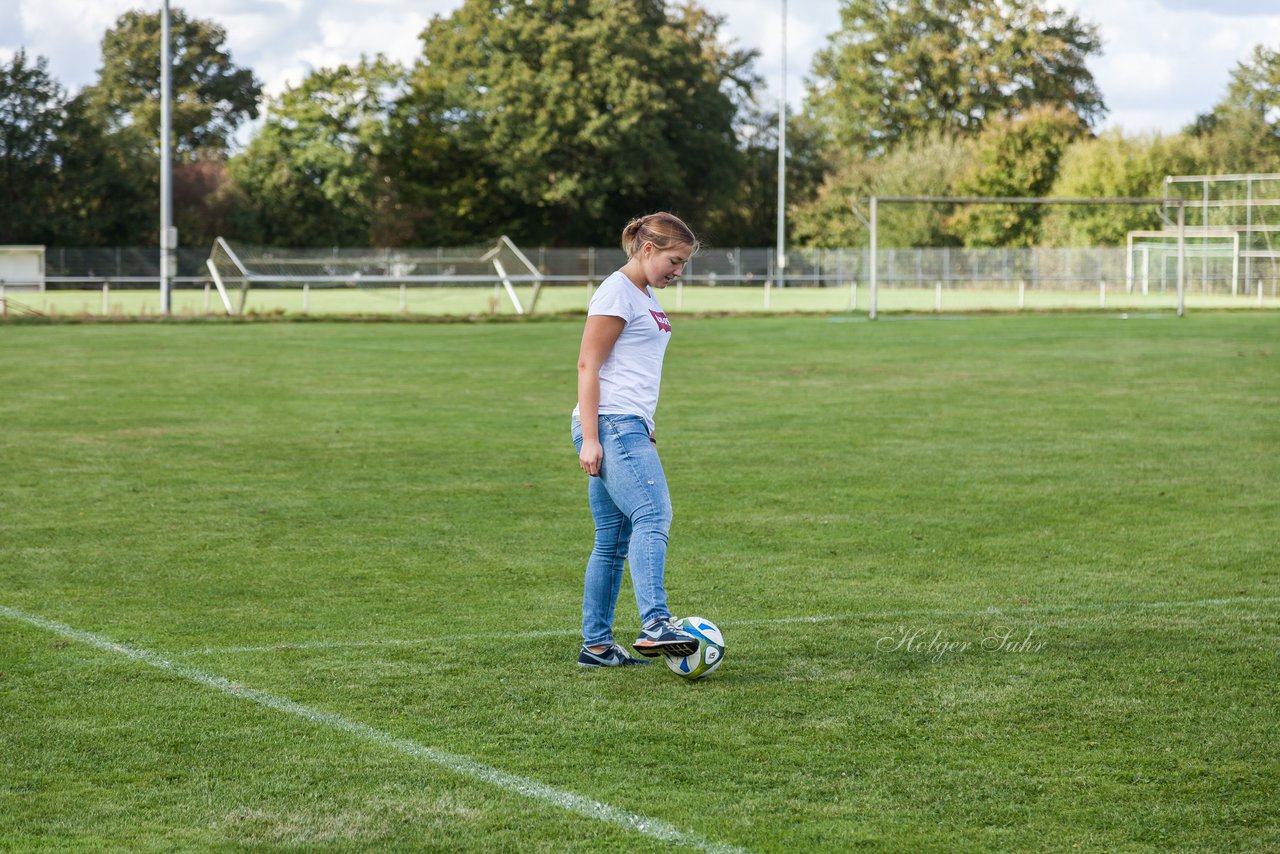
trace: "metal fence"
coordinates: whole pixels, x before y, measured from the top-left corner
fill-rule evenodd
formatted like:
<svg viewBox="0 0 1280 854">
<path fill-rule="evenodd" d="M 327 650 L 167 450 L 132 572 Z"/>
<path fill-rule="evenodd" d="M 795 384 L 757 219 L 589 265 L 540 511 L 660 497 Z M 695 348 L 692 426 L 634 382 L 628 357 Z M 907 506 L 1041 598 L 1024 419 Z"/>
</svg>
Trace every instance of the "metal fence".
<svg viewBox="0 0 1280 854">
<path fill-rule="evenodd" d="M 888 310 L 996 309 L 1112 306 L 1126 296 L 1150 298 L 1150 306 L 1173 294 L 1177 285 L 1176 257 L 1172 252 L 1128 254 L 1124 248 L 1058 248 L 980 249 L 954 248 L 882 248 L 877 255 L 880 305 Z M 687 266 L 672 306 L 677 310 L 815 309 L 840 310 L 868 308 L 868 249 L 791 249 L 780 272 L 773 248 L 704 247 Z M 159 290 L 159 251 L 154 248 L 89 248 L 49 247 L 45 257 L 45 287 L 58 311 L 111 312 L 120 292 Z M 1189 240 L 1185 248 L 1186 291 L 1206 305 L 1280 305 L 1280 262 L 1257 260 L 1244 281 L 1223 254 Z M 577 309 L 582 299 L 570 287 L 583 285 L 583 295 L 626 261 L 621 248 L 536 248 L 523 250 L 545 278 L 539 310 Z M 384 295 L 379 312 L 448 312 L 445 290 L 466 290 L 479 308 L 457 308 L 461 311 L 483 311 L 496 277 L 467 272 L 462 282 L 400 284 L 394 305 Z M 202 303 L 194 294 L 185 302 L 193 313 L 218 310 L 219 301 L 209 296 L 208 249 L 179 249 L 174 291 L 206 290 Z M 270 310 L 316 312 L 322 300 L 285 281 L 274 284 L 282 307 Z M 430 253 L 447 258 L 451 250 L 342 249 L 332 253 L 335 258 L 393 258 L 399 253 L 417 258 Z M 333 284 L 331 290 L 372 294 L 374 288 L 355 280 Z M 147 296 L 142 308 L 121 301 L 125 313 L 154 313 L 159 307 Z M 290 291 L 297 291 L 296 306 L 288 302 Z M 276 249 L 272 255 L 287 258 L 289 251 Z M 313 248 L 297 254 L 316 256 Z M 100 299 L 83 292 L 101 291 Z M 10 298 L 23 299 L 11 289 Z"/>
<path fill-rule="evenodd" d="M 1093 290 L 1101 281 L 1118 288 L 1145 281 L 1148 288 L 1168 289 L 1177 285 L 1173 254 L 1167 253 L 1144 266 L 1140 255 L 1132 273 L 1124 248 L 1026 248 L 984 249 L 948 248 L 879 249 L 879 287 L 931 288 L 940 282 L 944 288 L 1009 288 L 1021 283 L 1031 290 Z M 687 266 L 683 280 L 690 285 L 762 286 L 782 279 L 787 286 L 844 287 L 867 280 L 868 254 L 866 249 L 789 249 L 780 278 L 774 248 L 704 248 Z M 51 289 L 98 288 L 101 284 L 155 286 L 159 284 L 159 256 L 155 248 L 51 248 L 46 249 L 46 286 Z M 620 248 L 538 248 L 524 250 L 551 284 L 585 284 L 599 281 L 626 261 Z M 1205 292 L 1230 292 L 1233 286 L 1230 259 L 1187 243 L 1187 287 Z M 178 249 L 177 285 L 202 286 L 208 279 L 208 249 Z M 1269 293 L 1280 281 L 1280 264 L 1259 263 L 1248 279 L 1237 283 L 1237 290 L 1250 294 L 1260 283 Z M 478 277 L 476 284 L 492 284 L 488 277 Z"/>
<path fill-rule="evenodd" d="M 73 289 L 81 285 L 94 288 L 105 282 L 123 284 L 134 282 L 158 286 L 160 275 L 159 250 L 153 247 L 141 248 L 93 248 L 47 247 L 45 257 L 46 285 L 55 288 L 60 286 Z M 177 249 L 178 276 L 184 279 L 203 282 L 207 275 L 205 263 L 210 251 L 202 248 Z"/>
</svg>

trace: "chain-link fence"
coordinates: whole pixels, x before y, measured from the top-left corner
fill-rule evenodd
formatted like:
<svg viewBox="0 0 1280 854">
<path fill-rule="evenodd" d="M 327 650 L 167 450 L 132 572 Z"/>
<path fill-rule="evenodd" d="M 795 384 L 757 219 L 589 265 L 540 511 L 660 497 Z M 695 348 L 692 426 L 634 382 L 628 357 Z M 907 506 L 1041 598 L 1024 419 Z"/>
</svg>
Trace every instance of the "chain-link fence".
<svg viewBox="0 0 1280 854">
<path fill-rule="evenodd" d="M 1123 248 L 1035 248 L 1013 249 L 931 248 L 881 249 L 878 254 L 878 304 L 881 311 L 927 311 L 1121 307 L 1172 308 L 1177 285 L 1177 257 L 1170 247 L 1138 246 L 1131 252 Z M 270 285 L 251 284 L 244 310 L 258 313 L 453 314 L 511 312 L 513 299 L 495 292 L 500 277 L 487 265 L 448 264 L 454 249 L 298 250 L 268 249 L 244 254 L 271 263 Z M 790 249 L 780 270 L 773 248 L 706 247 L 688 263 L 683 278 L 662 296 L 663 306 L 675 311 L 862 310 L 869 306 L 867 249 Z M 159 253 L 155 248 L 49 248 L 45 252 L 45 293 L 10 295 L 45 313 L 158 313 Z M 1184 248 L 1186 292 L 1190 306 L 1274 306 L 1280 298 L 1280 262 L 1260 258 L 1243 267 L 1215 247 L 1189 240 Z M 593 287 L 626 261 L 620 248 L 523 248 L 523 253 L 543 276 L 537 311 L 582 311 Z M 173 280 L 175 313 L 222 312 L 223 302 L 210 292 L 209 250 L 189 248 L 178 250 L 178 276 Z M 327 259 L 379 269 L 384 275 L 375 283 L 354 274 L 306 284 L 288 276 L 290 256 L 305 259 L 313 272 Z M 428 271 L 431 275 L 395 282 L 396 270 Z M 516 281 L 520 297 L 532 303 L 530 284 Z M 432 257 L 440 261 L 433 266 L 419 263 Z"/>
</svg>

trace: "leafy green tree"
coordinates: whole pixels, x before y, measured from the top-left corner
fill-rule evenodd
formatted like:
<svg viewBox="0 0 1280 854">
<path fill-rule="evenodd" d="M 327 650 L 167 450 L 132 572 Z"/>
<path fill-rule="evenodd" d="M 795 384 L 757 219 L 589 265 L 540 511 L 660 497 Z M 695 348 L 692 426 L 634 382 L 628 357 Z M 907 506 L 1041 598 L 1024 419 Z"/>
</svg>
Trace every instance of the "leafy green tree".
<svg viewBox="0 0 1280 854">
<path fill-rule="evenodd" d="M 214 22 L 189 17 L 182 9 L 171 9 L 171 123 L 176 157 L 181 160 L 192 159 L 207 149 L 224 155 L 236 130 L 245 120 L 257 118 L 261 86 L 249 69 L 236 67 L 225 47 L 226 31 Z M 89 104 L 102 115 L 112 133 L 131 133 L 155 150 L 159 150 L 161 13 L 136 10 L 121 15 L 102 40 L 103 63 L 98 82 L 84 91 Z"/>
<path fill-rule="evenodd" d="M 79 96 L 68 101 L 60 85 L 48 75 L 45 58 L 31 59 L 20 50 L 9 63 L 0 63 L 0 210 L 0 242 L 73 245 L 128 245 L 155 240 L 158 215 L 153 169 L 141 168 L 128 151 L 117 146 Z"/>
<path fill-rule="evenodd" d="M 121 144 L 122 140 L 110 134 L 97 112 L 89 107 L 81 94 L 67 103 L 55 146 L 58 174 L 50 189 L 49 243 L 71 246 L 125 246 L 155 244 L 158 238 L 158 175 L 154 157 L 147 151 L 140 151 Z"/>
<path fill-rule="evenodd" d="M 837 146 L 867 155 L 883 154 L 901 140 L 932 130 L 954 135 L 976 134 L 993 119 L 1014 117 L 1038 105 L 1056 105 L 1075 113 L 1089 126 L 1106 112 L 1102 97 L 1085 62 L 1101 50 L 1097 27 L 1059 9 L 1047 9 L 1037 0 L 846 0 L 841 8 L 841 26 L 815 58 L 807 104 Z"/>
<path fill-rule="evenodd" d="M 868 231 L 851 211 L 855 204 L 867 215 L 866 199 L 871 196 L 952 195 L 972 159 L 972 142 L 936 133 L 931 133 L 903 143 L 885 156 L 873 159 L 853 158 L 828 176 L 812 200 L 792 207 L 793 237 L 798 243 L 815 247 L 834 248 L 866 245 L 869 239 Z M 940 246 L 955 245 L 959 242 L 949 230 L 949 211 L 944 208 L 926 205 L 884 205 L 878 210 L 877 243 L 882 247 Z"/>
<path fill-rule="evenodd" d="M 390 205 L 391 183 L 379 170 L 388 131 L 388 112 L 404 81 L 404 69 L 379 57 L 332 69 L 319 69 L 272 101 L 267 120 L 245 150 L 231 159 L 228 170 L 240 192 L 254 201 L 253 224 L 249 229 L 267 243 L 292 246 L 393 244 L 401 241 L 377 231 L 381 213 Z"/>
<path fill-rule="evenodd" d="M 391 207 L 400 221 L 408 226 L 415 241 L 424 245 L 459 245 L 482 242 L 511 229 L 506 225 L 517 202 L 498 190 L 501 157 L 487 152 L 489 142 L 482 117 L 467 114 L 457 106 L 474 95 L 467 91 L 465 80 L 456 83 L 450 75 L 433 73 L 420 62 L 412 77 L 409 91 L 392 107 L 388 122 L 387 152 L 380 170 L 396 190 L 396 201 Z"/>
<path fill-rule="evenodd" d="M 405 216 L 422 242 L 489 239 L 503 232 L 527 242 L 612 244 L 623 221 L 658 208 L 677 210 L 695 224 L 732 199 L 745 167 L 735 134 L 735 115 L 742 91 L 750 86 L 750 53 L 725 48 L 719 38 L 722 21 L 691 2 L 672 8 L 659 0 L 468 0 L 447 18 L 436 17 L 422 34 L 423 57 L 413 72 L 409 94 L 397 104 L 391 133 L 397 147 L 389 166 L 404 194 Z"/>
<path fill-rule="evenodd" d="M 1240 63 L 1233 72 L 1225 96 L 1209 113 L 1201 115 L 1187 130 L 1188 134 L 1204 141 L 1215 172 L 1240 174 L 1245 173 L 1272 172 L 1280 170 L 1280 52 L 1258 45 L 1254 49 L 1249 59 Z"/>
<path fill-rule="evenodd" d="M 976 141 L 974 161 L 959 184 L 960 195 L 995 197 L 1021 197 L 1046 196 L 1058 177 L 1059 162 L 1070 143 L 1085 136 L 1089 132 L 1078 115 L 1061 107 L 1040 107 L 1014 118 L 992 123 Z M 1041 236 L 1040 226 L 1047 206 L 1030 204 L 967 205 L 956 214 L 953 227 L 968 247 L 1036 246 Z"/>
<path fill-rule="evenodd" d="M 247 193 L 232 180 L 227 161 L 220 158 L 206 157 L 197 160 L 176 164 L 173 171 L 174 222 L 185 246 L 210 247 L 217 236 L 231 237 L 250 243 L 261 243 L 261 231 L 257 218 L 257 210 Z"/>
<path fill-rule="evenodd" d="M 1056 197 L 1098 197 L 1163 198 L 1165 176 L 1173 174 L 1198 174 L 1206 169 L 1207 148 L 1201 141 L 1182 135 L 1146 135 L 1128 136 L 1120 131 L 1107 131 L 1096 138 L 1079 140 L 1068 145 L 1060 163 L 1058 176 L 1049 194 Z M 1043 226 L 1043 240 L 1046 245 L 1067 246 L 1124 246 L 1129 231 L 1161 229 L 1162 224 L 1156 207 L 1132 206 L 1073 206 L 1056 206 L 1046 211 Z"/>
<path fill-rule="evenodd" d="M 43 57 L 31 58 L 20 49 L 8 63 L 0 63 L 0 201 L 4 214 L 0 219 L 0 243 L 45 243 L 49 235 L 49 188 L 57 179 L 56 140 L 62 124 L 66 98 L 63 88 L 47 73 L 47 60 Z"/>
</svg>

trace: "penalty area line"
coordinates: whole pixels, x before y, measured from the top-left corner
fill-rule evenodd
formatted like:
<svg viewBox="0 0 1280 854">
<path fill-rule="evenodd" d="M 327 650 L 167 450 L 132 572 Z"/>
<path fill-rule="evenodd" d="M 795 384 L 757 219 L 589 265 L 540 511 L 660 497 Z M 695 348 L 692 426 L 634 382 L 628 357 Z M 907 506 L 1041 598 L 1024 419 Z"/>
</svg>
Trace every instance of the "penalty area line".
<svg viewBox="0 0 1280 854">
<path fill-rule="evenodd" d="M 0 616 L 52 633 L 66 639 L 156 668 L 230 697 L 301 718 L 311 723 L 339 731 L 360 740 L 401 753 L 463 776 L 486 783 L 533 800 L 659 840 L 716 854 L 738 854 L 747 850 L 708 840 L 663 821 L 627 811 L 570 791 L 561 789 L 487 765 L 464 756 L 393 735 L 347 717 L 307 706 L 168 659 L 158 653 L 114 641 L 104 636 L 81 630 L 59 622 L 0 604 Z"/>
<path fill-rule="evenodd" d="M 390 646 L 414 646 L 463 641 L 531 639 L 577 635 L 579 631 L 575 629 L 552 629 L 514 632 L 440 635 L 414 638 L 339 641 L 335 640 L 324 640 L 288 642 L 267 645 L 249 646 L 214 647 L 181 651 L 170 654 L 175 657 L 198 656 L 212 656 L 247 653 L 280 652 L 299 650 L 320 650 L 334 648 L 360 648 Z"/>
</svg>

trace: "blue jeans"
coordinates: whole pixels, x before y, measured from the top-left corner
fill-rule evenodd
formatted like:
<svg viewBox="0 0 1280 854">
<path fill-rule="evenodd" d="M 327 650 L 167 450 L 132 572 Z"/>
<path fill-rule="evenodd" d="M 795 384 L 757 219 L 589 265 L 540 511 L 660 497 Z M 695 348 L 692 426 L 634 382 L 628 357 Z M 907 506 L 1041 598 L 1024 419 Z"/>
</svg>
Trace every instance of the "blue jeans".
<svg viewBox="0 0 1280 854">
<path fill-rule="evenodd" d="M 669 614 L 664 586 L 665 560 L 672 515 L 668 486 L 656 449 L 642 417 L 630 415 L 600 415 L 598 420 L 603 459 L 599 477 L 588 477 L 588 499 L 595 526 L 594 544 L 585 572 L 582 633 L 585 646 L 611 644 L 614 613 L 621 583 L 624 561 L 629 559 L 632 584 L 642 625 Z M 576 450 L 581 451 L 583 436 L 580 421 L 573 419 L 571 433 Z"/>
</svg>

